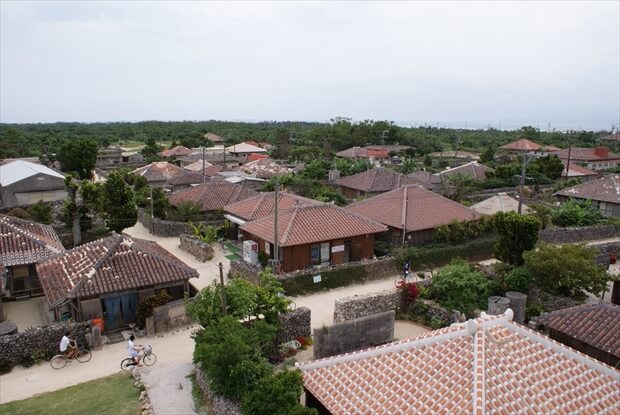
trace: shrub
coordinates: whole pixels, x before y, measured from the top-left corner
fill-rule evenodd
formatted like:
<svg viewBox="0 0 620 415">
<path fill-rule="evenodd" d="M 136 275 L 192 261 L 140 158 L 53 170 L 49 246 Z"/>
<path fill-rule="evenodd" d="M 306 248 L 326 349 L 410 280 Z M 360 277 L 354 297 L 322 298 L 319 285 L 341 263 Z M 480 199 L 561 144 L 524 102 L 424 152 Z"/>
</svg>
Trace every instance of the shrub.
<svg viewBox="0 0 620 415">
<path fill-rule="evenodd" d="M 485 275 L 481 272 L 473 271 L 467 263 L 460 259 L 455 259 L 447 266 L 439 270 L 433 278 L 430 289 L 432 297 L 449 310 L 456 309 L 463 312 L 469 316 L 472 316 L 475 310 L 484 306 L 487 300 L 489 289 L 489 284 Z"/>
<path fill-rule="evenodd" d="M 28 208 L 28 212 L 31 216 L 33 221 L 45 224 L 50 224 L 52 221 L 52 210 L 49 204 L 45 203 L 40 199 L 38 202 Z"/>
<path fill-rule="evenodd" d="M 591 200 L 576 200 L 572 199 L 562 205 L 556 210 L 551 213 L 552 221 L 555 225 L 563 227 L 574 226 L 585 226 L 595 224 L 604 218 L 601 212 L 595 205 L 593 205 Z"/>
<path fill-rule="evenodd" d="M 499 259 L 515 265 L 519 265 L 523 264 L 523 252 L 533 249 L 538 239 L 538 232 L 541 226 L 540 222 L 536 217 L 519 215 L 517 212 L 499 212 L 494 217 L 493 222 L 498 238 L 495 248 L 495 256 Z"/>
<path fill-rule="evenodd" d="M 571 297 L 579 300 L 585 299 L 588 292 L 599 296 L 606 287 L 609 276 L 603 266 L 596 263 L 596 257 L 599 251 L 594 247 L 589 246 L 568 244 L 560 246 L 543 245 L 537 250 L 524 253 L 525 265 L 537 285 L 544 290 L 551 293 Z"/>
<path fill-rule="evenodd" d="M 255 388 L 249 392 L 243 400 L 242 406 L 244 415 L 261 415 L 265 414 L 282 415 L 289 415 L 292 409 L 299 405 L 299 397 L 302 392 L 302 378 L 300 370 L 288 370 L 267 376 L 259 380 Z"/>
<path fill-rule="evenodd" d="M 420 293 L 420 291 L 417 284 L 413 282 L 400 281 L 398 285 L 398 289 L 400 290 L 402 299 L 403 305 L 407 308 L 416 301 L 417 298 Z"/>
<path fill-rule="evenodd" d="M 141 302 L 138 304 L 137 311 L 137 316 L 138 324 L 143 327 L 145 325 L 145 321 L 147 317 L 151 317 L 153 314 L 153 309 L 157 307 L 165 304 L 171 301 L 172 299 L 165 290 L 162 290 L 157 293 L 147 297 Z"/>
<path fill-rule="evenodd" d="M 201 242 L 205 243 L 210 244 L 216 240 L 218 232 L 218 229 L 214 226 L 202 224 L 195 225 L 191 223 L 190 224 L 194 236 L 198 237 Z"/>
<path fill-rule="evenodd" d="M 524 293 L 526 294 L 532 281 L 532 278 L 528 271 L 523 266 L 518 268 L 503 270 L 503 272 L 499 272 L 491 284 L 491 290 L 494 295 L 504 295 L 505 292 L 510 291 L 516 291 Z"/>
<path fill-rule="evenodd" d="M 400 264 L 409 260 L 413 267 L 423 264 L 429 267 L 444 265 L 449 263 L 453 258 L 457 257 L 466 258 L 470 260 L 478 260 L 491 258 L 493 254 L 496 238 L 492 237 L 475 239 L 458 245 L 453 245 L 437 244 L 420 247 L 404 246 L 406 247 L 393 247 L 392 254 Z"/>
<path fill-rule="evenodd" d="M 202 220 L 201 210 L 200 206 L 196 202 L 192 201 L 185 201 L 178 204 L 175 209 L 172 209 L 167 216 L 173 220 L 184 222 Z"/>
<path fill-rule="evenodd" d="M 22 208 L 14 208 L 7 212 L 7 215 L 26 220 L 32 220 L 32 216 L 29 212 Z"/>
<path fill-rule="evenodd" d="M 438 243 L 449 243 L 453 245 L 459 244 L 465 242 L 465 241 L 487 236 L 493 232 L 492 221 L 483 216 L 479 221 L 454 221 L 447 225 L 440 225 L 435 231 L 433 235 L 433 242 Z"/>
</svg>

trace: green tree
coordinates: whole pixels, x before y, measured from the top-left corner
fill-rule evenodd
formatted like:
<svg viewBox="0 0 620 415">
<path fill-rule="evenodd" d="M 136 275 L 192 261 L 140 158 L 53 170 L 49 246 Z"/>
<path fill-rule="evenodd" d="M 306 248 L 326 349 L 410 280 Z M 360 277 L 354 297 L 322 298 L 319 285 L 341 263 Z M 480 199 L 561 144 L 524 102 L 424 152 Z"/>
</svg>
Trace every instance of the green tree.
<svg viewBox="0 0 620 415">
<path fill-rule="evenodd" d="M 65 141 L 58 151 L 57 158 L 61 165 L 62 171 L 67 172 L 76 172 L 81 179 L 91 179 L 93 170 L 95 166 L 97 154 L 97 144 L 94 140 L 79 138 L 81 139 L 70 139 Z"/>
<path fill-rule="evenodd" d="M 299 398 L 302 392 L 302 388 L 303 382 L 300 370 L 286 370 L 281 372 L 264 377 L 258 381 L 256 387 L 245 396 L 242 407 L 244 415 L 261 415 L 265 414 L 278 415 L 289 415 L 292 410 L 299 405 Z"/>
<path fill-rule="evenodd" d="M 493 223 L 498 239 L 495 248 L 495 254 L 496 258 L 514 265 L 523 265 L 523 252 L 533 249 L 538 239 L 538 232 L 541 226 L 540 222 L 537 217 L 520 215 L 515 212 L 498 212 L 493 219 Z"/>
<path fill-rule="evenodd" d="M 213 281 L 212 284 L 202 289 L 196 296 L 193 301 L 188 304 L 187 308 L 188 312 L 197 323 L 204 327 L 210 326 L 218 322 L 223 316 L 223 309 L 221 285 L 217 281 Z"/>
<path fill-rule="evenodd" d="M 412 158 L 406 158 L 399 167 L 398 170 L 401 174 L 405 174 L 406 175 L 411 173 L 415 171 L 417 166 L 415 160 Z"/>
<path fill-rule="evenodd" d="M 275 327 L 267 328 L 267 323 L 261 321 L 250 327 L 244 327 L 233 317 L 227 316 L 216 323 L 205 328 L 195 336 L 196 344 L 194 354 L 194 362 L 200 364 L 210 380 L 210 385 L 215 392 L 225 397 L 240 401 L 249 391 L 254 390 L 259 380 L 271 373 L 271 368 L 266 359 L 261 354 L 260 345 L 251 343 L 257 336 L 256 331 L 270 332 L 273 340 L 277 331 Z"/>
<path fill-rule="evenodd" d="M 483 163 L 490 163 L 494 161 L 494 158 L 495 150 L 493 146 L 489 145 L 485 150 L 485 151 L 480 154 L 480 161 Z"/>
<path fill-rule="evenodd" d="M 303 176 L 312 179 L 319 180 L 324 180 L 327 176 L 327 172 L 329 165 L 325 162 L 321 160 L 316 159 L 306 164 L 302 173 Z"/>
<path fill-rule="evenodd" d="M 46 203 L 40 200 L 34 204 L 27 209 L 30 214 L 35 222 L 46 224 L 50 224 L 52 221 L 52 210 L 50 204 Z"/>
<path fill-rule="evenodd" d="M 593 205 L 591 200 L 578 200 L 572 199 L 567 202 L 563 203 L 558 209 L 554 210 L 551 214 L 552 223 L 558 226 L 564 227 L 575 226 L 585 226 L 595 224 L 604 218 L 601 212 L 595 205 Z"/>
<path fill-rule="evenodd" d="M 433 162 L 431 157 L 430 154 L 427 154 L 424 158 L 424 165 L 427 167 L 432 167 Z"/>
<path fill-rule="evenodd" d="M 161 160 L 158 154 L 161 151 L 154 138 L 150 138 L 146 140 L 146 146 L 142 150 L 142 154 L 144 158 L 147 163 L 152 163 L 152 162 Z"/>
<path fill-rule="evenodd" d="M 102 191 L 102 209 L 107 227 L 111 230 L 121 233 L 123 229 L 133 226 L 137 221 L 137 209 L 133 190 L 124 180 L 122 172 L 113 171 L 108 178 L 108 180 L 104 183 Z"/>
<path fill-rule="evenodd" d="M 170 215 L 173 220 L 186 222 L 194 220 L 202 220 L 201 210 L 200 206 L 194 201 L 188 200 L 189 201 L 184 201 L 178 204 L 170 214 Z"/>
<path fill-rule="evenodd" d="M 278 320 L 278 315 L 287 312 L 291 300 L 285 296 L 284 290 L 281 284 L 272 273 L 270 268 L 267 268 L 259 274 L 260 280 L 260 284 L 256 290 L 256 316 L 263 315 L 267 322 L 273 324 L 277 324 Z"/>
<path fill-rule="evenodd" d="M 469 175 L 458 173 L 456 174 L 452 174 L 446 177 L 443 177 L 443 195 L 448 198 L 455 201 L 459 201 L 465 196 L 471 193 L 475 189 L 476 181 Z"/>
<path fill-rule="evenodd" d="M 541 174 L 552 180 L 558 179 L 561 175 L 565 168 L 561 160 L 555 155 L 550 155 L 538 158 L 532 162 L 528 166 L 528 171 L 534 169 L 538 171 Z"/>
<path fill-rule="evenodd" d="M 450 310 L 456 309 L 472 317 L 475 310 L 479 308 L 483 308 L 487 300 L 489 289 L 489 284 L 485 275 L 481 272 L 473 271 L 467 262 L 458 258 L 451 261 L 450 265 L 441 268 L 433 278 L 430 290 L 431 297 L 435 299 L 442 305 Z"/>
<path fill-rule="evenodd" d="M 586 298 L 587 292 L 596 295 L 600 295 L 606 287 L 609 277 L 604 267 L 595 261 L 599 251 L 594 247 L 569 244 L 560 246 L 544 245 L 535 251 L 524 252 L 525 266 L 538 286 L 548 292 L 576 298 L 582 300 Z"/>
</svg>

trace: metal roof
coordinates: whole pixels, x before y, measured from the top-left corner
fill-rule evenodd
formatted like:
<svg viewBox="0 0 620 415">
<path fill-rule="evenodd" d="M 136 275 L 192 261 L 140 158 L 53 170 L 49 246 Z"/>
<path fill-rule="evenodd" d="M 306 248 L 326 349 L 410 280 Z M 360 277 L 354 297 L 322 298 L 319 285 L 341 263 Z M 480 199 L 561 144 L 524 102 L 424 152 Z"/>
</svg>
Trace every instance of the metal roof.
<svg viewBox="0 0 620 415">
<path fill-rule="evenodd" d="M 43 174 L 59 178 L 64 179 L 64 175 L 63 175 L 57 171 L 45 166 L 22 160 L 17 160 L 0 166 L 0 186 L 7 186 L 38 174 Z"/>
</svg>

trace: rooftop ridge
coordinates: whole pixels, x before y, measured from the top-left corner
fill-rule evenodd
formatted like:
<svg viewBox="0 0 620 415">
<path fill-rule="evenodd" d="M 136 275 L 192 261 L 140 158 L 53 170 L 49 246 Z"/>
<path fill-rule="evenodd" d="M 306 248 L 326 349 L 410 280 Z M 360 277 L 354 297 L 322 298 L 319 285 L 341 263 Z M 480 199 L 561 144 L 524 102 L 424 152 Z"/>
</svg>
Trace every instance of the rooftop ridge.
<svg viewBox="0 0 620 415">
<path fill-rule="evenodd" d="M 302 207 L 299 208 L 295 208 L 292 213 L 287 224 L 287 226 L 281 237 L 277 238 L 280 240 L 276 241 L 275 240 L 277 236 L 278 235 L 274 235 L 274 243 L 278 242 L 277 243 L 282 245 L 286 244 L 286 241 L 290 233 L 292 226 L 293 223 L 298 213 L 298 210 L 304 208 Z M 275 220 L 275 215 L 274 217 L 274 222 Z"/>
<path fill-rule="evenodd" d="M 10 228 L 14 231 L 27 238 L 38 245 L 44 248 L 49 250 L 55 254 L 65 252 L 50 244 L 50 242 L 57 242 L 53 240 L 46 241 L 48 238 L 40 236 L 31 232 L 21 228 L 10 221 L 16 219 L 25 225 L 48 226 L 50 225 L 39 224 L 18 218 L 11 217 L 7 215 L 0 215 L 0 223 Z"/>
<path fill-rule="evenodd" d="M 602 302 L 590 304 L 582 304 L 575 306 L 548 312 L 538 318 L 543 319 L 549 316 L 562 316 L 569 315 L 583 311 L 589 309 L 607 309 L 616 312 L 620 313 L 620 305 L 609 304 Z"/>
</svg>

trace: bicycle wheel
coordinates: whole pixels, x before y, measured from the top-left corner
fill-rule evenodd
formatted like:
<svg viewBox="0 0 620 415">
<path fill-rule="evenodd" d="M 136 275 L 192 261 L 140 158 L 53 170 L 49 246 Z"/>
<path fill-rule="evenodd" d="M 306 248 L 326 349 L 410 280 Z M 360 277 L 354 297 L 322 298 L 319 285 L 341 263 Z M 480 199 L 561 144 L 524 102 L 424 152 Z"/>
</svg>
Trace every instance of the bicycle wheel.
<svg viewBox="0 0 620 415">
<path fill-rule="evenodd" d="M 143 361 L 145 365 L 150 366 L 154 364 L 156 362 L 157 358 L 155 354 L 154 353 L 150 353 L 150 354 L 144 356 Z"/>
<path fill-rule="evenodd" d="M 67 359 L 61 354 L 57 355 L 56 355 L 50 360 L 50 364 L 52 368 L 56 369 L 60 369 L 66 366 L 67 362 Z"/>
<path fill-rule="evenodd" d="M 92 352 L 91 354 L 90 350 L 81 350 L 79 354 L 76 359 L 80 362 L 83 363 L 88 362 L 92 357 Z"/>
<path fill-rule="evenodd" d="M 132 369 L 130 368 L 136 366 L 134 360 L 130 358 L 126 358 L 122 360 L 120 366 L 123 371 L 128 372 Z"/>
</svg>

